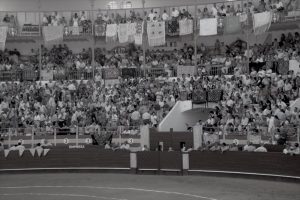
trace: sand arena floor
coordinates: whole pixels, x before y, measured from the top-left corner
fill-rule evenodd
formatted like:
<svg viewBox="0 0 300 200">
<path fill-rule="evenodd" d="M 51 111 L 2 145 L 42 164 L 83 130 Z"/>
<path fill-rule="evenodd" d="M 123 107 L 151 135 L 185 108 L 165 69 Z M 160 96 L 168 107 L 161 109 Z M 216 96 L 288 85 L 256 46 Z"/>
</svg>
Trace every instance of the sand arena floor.
<svg viewBox="0 0 300 200">
<path fill-rule="evenodd" d="M 215 177 L 207 176 L 162 176 L 142 175 L 83 173 L 52 173 L 48 174 L 0 174 L 0 200 L 7 200 L 92 200 L 96 199 L 109 200 L 286 200 L 290 199 L 292 200 L 299 199 L 300 195 L 300 184 L 296 183 L 236 178 Z"/>
</svg>

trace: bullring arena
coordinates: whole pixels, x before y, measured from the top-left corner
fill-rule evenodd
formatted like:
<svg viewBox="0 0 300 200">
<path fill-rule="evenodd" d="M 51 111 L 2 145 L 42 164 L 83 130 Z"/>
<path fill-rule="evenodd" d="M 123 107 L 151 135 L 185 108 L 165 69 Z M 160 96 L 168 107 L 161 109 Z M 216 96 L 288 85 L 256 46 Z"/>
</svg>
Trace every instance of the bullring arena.
<svg viewBox="0 0 300 200">
<path fill-rule="evenodd" d="M 1 0 L 0 5 L 0 200 L 57 200 L 85 200 L 92 199 L 115 200 L 292 200 L 300 198 L 300 33 L 300 0 L 85 0 Z"/>
</svg>

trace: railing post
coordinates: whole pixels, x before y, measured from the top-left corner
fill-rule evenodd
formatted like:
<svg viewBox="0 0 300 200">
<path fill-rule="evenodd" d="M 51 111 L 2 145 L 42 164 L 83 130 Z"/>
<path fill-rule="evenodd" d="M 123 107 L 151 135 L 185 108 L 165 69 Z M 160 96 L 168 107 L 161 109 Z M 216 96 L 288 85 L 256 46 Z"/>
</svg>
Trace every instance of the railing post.
<svg viewBox="0 0 300 200">
<path fill-rule="evenodd" d="M 12 132 L 8 131 L 8 146 L 10 149 L 11 145 L 11 133 Z"/>
<path fill-rule="evenodd" d="M 300 128 L 298 126 L 297 131 L 297 141 L 299 145 L 300 142 Z"/>
<path fill-rule="evenodd" d="M 92 39 L 92 59 L 91 64 L 92 66 L 93 80 L 95 80 L 95 32 L 94 28 L 95 26 L 94 11 L 94 6 L 95 0 L 91 0 L 90 4 L 91 3 L 92 16 L 91 14 L 92 20 L 92 27 L 91 31 L 92 31 L 91 35 Z"/>
<path fill-rule="evenodd" d="M 183 172 L 182 170 L 183 175 L 189 174 L 188 173 L 188 171 L 190 167 L 189 166 L 189 153 L 183 152 L 182 155 L 182 168 Z"/>
<path fill-rule="evenodd" d="M 76 148 L 78 145 L 78 140 L 79 130 L 79 126 L 76 126 Z"/>
<path fill-rule="evenodd" d="M 32 126 L 31 131 L 31 148 L 34 148 L 34 134 L 35 130 L 34 132 L 34 126 Z"/>
<path fill-rule="evenodd" d="M 57 144 L 57 134 L 56 127 L 54 127 L 54 146 L 58 145 Z"/>
</svg>

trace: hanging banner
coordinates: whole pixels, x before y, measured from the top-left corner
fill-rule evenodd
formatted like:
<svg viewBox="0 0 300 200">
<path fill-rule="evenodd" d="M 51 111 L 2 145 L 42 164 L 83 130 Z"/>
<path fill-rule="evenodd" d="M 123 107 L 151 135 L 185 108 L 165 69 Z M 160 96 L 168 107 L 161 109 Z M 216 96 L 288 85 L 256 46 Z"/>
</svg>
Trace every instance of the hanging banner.
<svg viewBox="0 0 300 200">
<path fill-rule="evenodd" d="M 134 41 L 136 45 L 141 45 L 143 44 L 143 40 L 144 26 L 144 22 L 142 21 L 138 21 L 136 24 L 136 32 L 134 36 Z"/>
<path fill-rule="evenodd" d="M 117 40 L 118 28 L 117 24 L 108 24 L 106 28 L 106 42 L 115 42 Z"/>
<path fill-rule="evenodd" d="M 212 90 L 208 91 L 208 102 L 219 102 L 222 98 L 222 90 L 216 89 L 214 90 Z"/>
<path fill-rule="evenodd" d="M 218 23 L 217 18 L 209 18 L 207 19 L 201 19 L 200 22 L 200 30 L 199 34 L 200 36 L 204 36 L 217 35 L 217 29 Z"/>
<path fill-rule="evenodd" d="M 95 27 L 95 36 L 100 37 L 101 36 L 105 36 L 106 34 L 106 23 L 104 22 L 100 24 L 96 24 Z"/>
<path fill-rule="evenodd" d="M 127 43 L 128 41 L 128 25 L 127 23 L 125 24 L 119 24 L 118 27 L 118 34 L 119 42 L 122 43 Z"/>
<path fill-rule="evenodd" d="M 241 30 L 241 26 L 240 17 L 238 16 L 227 16 L 226 18 L 225 16 L 224 23 L 224 34 L 232 34 L 239 33 Z"/>
<path fill-rule="evenodd" d="M 130 42 L 130 43 L 135 41 L 135 35 L 137 31 L 136 29 L 137 23 L 129 23 L 127 27 L 129 29 L 127 30 L 128 36 L 128 42 Z"/>
<path fill-rule="evenodd" d="M 167 35 L 170 36 L 178 36 L 179 34 L 179 24 L 177 19 L 174 19 L 167 21 Z"/>
<path fill-rule="evenodd" d="M 186 75 L 185 76 L 189 75 L 193 76 L 195 75 L 197 71 L 195 66 L 177 66 L 177 77 L 182 77 L 182 75 Z"/>
<path fill-rule="evenodd" d="M 189 19 L 185 20 L 180 20 L 179 23 L 179 35 L 188 35 L 193 33 L 193 20 Z"/>
<path fill-rule="evenodd" d="M 207 92 L 199 89 L 197 89 L 193 92 L 192 96 L 193 104 L 201 104 L 206 103 L 207 99 Z"/>
<path fill-rule="evenodd" d="M 7 36 L 8 27 L 4 26 L 2 27 L 0 27 L 0 50 L 4 51 L 5 49 L 6 42 Z"/>
<path fill-rule="evenodd" d="M 123 68 L 121 69 L 122 73 L 122 78 L 135 78 L 137 74 L 137 68 Z"/>
<path fill-rule="evenodd" d="M 160 46 L 165 45 L 165 22 L 148 22 L 147 25 L 147 30 L 149 46 L 152 47 L 156 46 Z"/>
<path fill-rule="evenodd" d="M 118 79 L 119 75 L 119 70 L 116 68 L 103 68 L 102 71 L 103 79 L 107 80 L 110 79 Z"/>
<path fill-rule="evenodd" d="M 271 25 L 272 21 L 272 16 L 273 16 L 272 12 L 265 12 L 261 13 L 255 13 L 253 16 L 253 25 L 254 33 L 255 35 L 259 35 L 264 33 L 268 31 Z"/>
</svg>

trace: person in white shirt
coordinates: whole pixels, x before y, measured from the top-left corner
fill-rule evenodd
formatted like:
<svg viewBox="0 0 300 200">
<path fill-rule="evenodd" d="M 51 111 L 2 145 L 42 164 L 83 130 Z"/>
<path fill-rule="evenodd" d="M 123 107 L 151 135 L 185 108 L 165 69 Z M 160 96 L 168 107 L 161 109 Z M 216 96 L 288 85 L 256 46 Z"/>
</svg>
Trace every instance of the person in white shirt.
<svg viewBox="0 0 300 200">
<path fill-rule="evenodd" d="M 246 145 L 243 147 L 243 151 L 248 152 L 253 152 L 257 149 L 256 148 L 252 143 L 248 141 Z"/>
<path fill-rule="evenodd" d="M 148 16 L 149 20 L 152 21 L 154 20 L 155 15 L 153 10 L 151 10 L 149 15 Z"/>
<path fill-rule="evenodd" d="M 162 19 L 163 21 L 167 21 L 169 19 L 169 15 L 168 15 L 166 10 L 164 10 L 164 13 L 162 15 Z"/>
<path fill-rule="evenodd" d="M 256 152 L 267 152 L 267 150 L 264 146 L 264 144 L 260 144 L 262 145 L 253 151 Z"/>
<path fill-rule="evenodd" d="M 218 18 L 218 10 L 215 3 L 214 2 L 212 9 L 212 16 L 215 16 L 213 17 Z"/>
<path fill-rule="evenodd" d="M 173 7 L 172 12 L 171 14 L 172 18 L 177 18 L 179 15 L 179 11 L 175 8 L 174 9 Z"/>
</svg>

